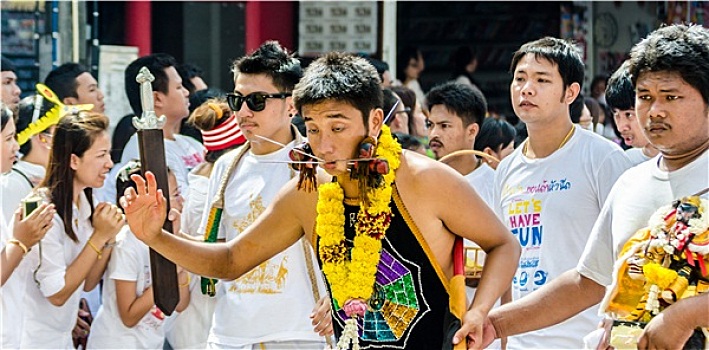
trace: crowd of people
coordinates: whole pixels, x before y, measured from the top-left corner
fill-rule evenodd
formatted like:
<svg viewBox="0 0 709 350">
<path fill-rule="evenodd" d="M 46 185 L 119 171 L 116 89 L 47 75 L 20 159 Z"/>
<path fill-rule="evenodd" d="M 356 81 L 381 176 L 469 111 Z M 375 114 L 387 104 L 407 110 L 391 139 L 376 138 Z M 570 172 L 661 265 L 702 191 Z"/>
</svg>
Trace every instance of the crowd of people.
<svg viewBox="0 0 709 350">
<path fill-rule="evenodd" d="M 449 79 L 425 92 L 417 81 L 425 66 L 421 51 L 408 46 L 398 54 L 395 81 L 386 62 L 333 51 L 305 65 L 278 42 L 270 41 L 232 63 L 233 93 L 208 87 L 199 68 L 160 52 L 135 59 L 125 70 L 125 91 L 132 110 L 110 133 L 103 95 L 94 76 L 79 63 L 65 63 L 51 72 L 33 95 L 22 99 L 13 62 L 2 58 L 0 209 L 3 348 L 433 349 L 499 347 L 514 349 L 606 348 L 624 339 L 620 328 L 642 324 L 629 343 L 645 350 L 709 344 L 709 272 L 709 220 L 706 190 L 709 186 L 709 29 L 695 25 L 671 25 L 655 30 L 631 49 L 630 56 L 607 80 L 594 80 L 590 98 L 582 95 L 585 65 L 573 43 L 549 36 L 523 44 L 510 60 L 510 96 L 517 125 L 489 113 L 486 99 L 473 75 L 477 65 L 475 49 L 460 47 L 450 59 L 456 65 Z M 618 266 L 630 262 L 624 253 L 634 244 L 675 229 L 682 230 L 661 265 L 671 276 L 684 276 L 691 294 L 646 277 L 640 309 L 621 313 L 616 306 L 635 285 L 619 277 Z M 167 187 L 158 192 L 155 173 L 142 171 L 139 135 L 130 121 L 149 107 L 162 117 Z M 174 312 L 155 306 L 156 276 L 152 276 L 149 247 L 175 263 L 178 300 Z M 463 288 L 458 281 L 465 276 L 463 246 L 483 251 L 480 282 Z M 152 106 L 147 106 L 135 77 L 143 66 L 151 72 Z M 656 210 L 671 204 L 680 215 L 667 226 L 657 225 Z M 651 276 L 649 257 L 637 265 L 641 275 Z M 644 237 L 635 233 L 654 224 Z M 166 220 L 172 223 L 172 233 L 163 229 Z M 671 301 L 662 289 L 673 288 Z"/>
</svg>

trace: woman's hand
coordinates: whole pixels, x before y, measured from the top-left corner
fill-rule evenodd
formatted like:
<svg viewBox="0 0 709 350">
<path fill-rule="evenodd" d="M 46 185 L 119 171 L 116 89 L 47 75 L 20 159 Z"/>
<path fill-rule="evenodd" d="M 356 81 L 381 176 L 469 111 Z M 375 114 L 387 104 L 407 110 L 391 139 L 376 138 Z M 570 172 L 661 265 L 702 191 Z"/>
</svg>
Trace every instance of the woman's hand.
<svg viewBox="0 0 709 350">
<path fill-rule="evenodd" d="M 53 217 L 56 212 L 54 204 L 47 204 L 45 203 L 41 205 L 23 220 L 20 208 L 15 211 L 14 220 L 13 237 L 24 244 L 29 249 L 42 239 L 44 236 L 53 225 L 52 221 Z"/>
<path fill-rule="evenodd" d="M 97 205 L 94 211 L 93 218 L 93 224 L 95 231 L 92 237 L 98 239 L 100 244 L 104 244 L 114 238 L 126 221 L 118 206 L 103 202 Z"/>
<path fill-rule="evenodd" d="M 159 236 L 166 217 L 166 201 L 161 190 L 157 189 L 157 185 L 155 177 L 153 173 L 148 171 L 145 175 L 145 179 L 139 175 L 135 174 L 130 177 L 136 184 L 137 191 L 131 187 L 126 190 L 123 197 L 120 200 L 120 204 L 124 209 L 128 224 L 134 235 L 139 239 L 149 245 L 151 240 Z"/>
</svg>

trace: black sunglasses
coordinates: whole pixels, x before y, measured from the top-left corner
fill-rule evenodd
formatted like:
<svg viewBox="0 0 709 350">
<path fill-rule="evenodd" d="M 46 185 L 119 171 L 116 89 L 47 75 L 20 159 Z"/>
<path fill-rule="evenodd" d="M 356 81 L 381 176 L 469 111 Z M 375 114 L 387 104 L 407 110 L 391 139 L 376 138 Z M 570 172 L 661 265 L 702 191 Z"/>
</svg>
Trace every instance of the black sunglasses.
<svg viewBox="0 0 709 350">
<path fill-rule="evenodd" d="M 245 101 L 249 109 L 256 112 L 261 111 L 265 109 L 266 101 L 269 98 L 285 98 L 291 96 L 291 93 L 287 93 L 267 94 L 257 92 L 244 96 L 233 93 L 228 93 L 226 97 L 228 105 L 231 110 L 236 112 L 240 110 L 243 103 Z"/>
</svg>

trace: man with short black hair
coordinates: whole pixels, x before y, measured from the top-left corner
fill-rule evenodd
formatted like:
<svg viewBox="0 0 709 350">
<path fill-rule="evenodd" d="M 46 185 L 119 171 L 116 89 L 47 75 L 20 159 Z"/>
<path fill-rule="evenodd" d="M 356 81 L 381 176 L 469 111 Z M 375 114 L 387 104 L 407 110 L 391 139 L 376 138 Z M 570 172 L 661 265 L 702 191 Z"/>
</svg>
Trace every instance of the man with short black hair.
<svg viewBox="0 0 709 350">
<path fill-rule="evenodd" d="M 4 104 L 14 112 L 15 112 L 20 101 L 21 90 L 17 84 L 17 78 L 15 65 L 8 59 L 2 56 L 0 67 L 1 74 L 2 88 L 0 91 L 0 95 Z"/>
<path fill-rule="evenodd" d="M 514 55 L 509 69 L 513 76 L 510 89 L 514 112 L 527 126 L 529 138 L 497 167 L 495 181 L 495 209 L 501 219 L 513 233 L 522 247 L 518 270 L 512 285 L 512 300 L 524 301 L 527 295 L 560 277 L 562 273 L 576 265 L 595 221 L 614 182 L 631 165 L 621 148 L 609 141 L 572 123 L 569 106 L 578 96 L 584 76 L 584 64 L 575 46 L 561 39 L 547 37 L 524 44 Z M 509 337 L 507 346 L 511 349 L 554 348 L 583 348 L 582 337 L 596 328 L 599 318 L 594 310 L 589 310 L 566 322 L 541 332 L 531 332 L 518 337 Z"/>
<path fill-rule="evenodd" d="M 189 116 L 189 94 L 182 84 L 182 80 L 176 69 L 177 63 L 172 56 L 162 53 L 157 53 L 136 59 L 125 69 L 125 92 L 135 115 L 140 117 L 143 113 L 140 92 L 140 85 L 135 81 L 139 71 L 142 67 L 147 67 L 155 79 L 151 84 L 153 90 L 154 110 L 157 116 L 165 116 L 165 123 L 162 129 L 165 145 L 165 154 L 167 166 L 175 173 L 179 188 L 184 191 L 187 187 L 189 171 L 204 161 L 205 147 L 197 141 L 190 137 L 178 134 L 181 121 Z M 115 184 L 115 177 L 122 166 L 131 160 L 140 159 L 138 144 L 138 136 L 135 132 L 125 146 L 120 163 L 115 165 L 100 192 L 102 200 L 113 203 L 116 199 Z"/>
<path fill-rule="evenodd" d="M 183 85 L 189 92 L 191 96 L 197 91 L 203 90 L 209 87 L 203 79 L 204 71 L 198 66 L 194 64 L 190 63 L 185 63 L 176 67 L 177 70 L 182 79 Z"/>
<path fill-rule="evenodd" d="M 248 143 L 220 157 L 214 164 L 207 190 L 207 201 L 198 232 L 216 232 L 215 237 L 221 241 L 231 241 L 240 237 L 262 214 L 268 205 L 275 200 L 279 189 L 297 174 L 287 163 L 289 151 L 304 141 L 289 120 L 296 112 L 291 95 L 296 84 L 303 75 L 299 60 L 277 42 L 268 40 L 253 52 L 235 61 L 232 66 L 234 81 L 234 92 L 228 95 L 228 103 L 233 113 L 222 117 L 232 119 L 240 128 Z M 324 283 L 320 275 L 311 275 L 307 271 L 315 269 L 315 257 L 307 242 L 299 240 L 236 280 L 221 280 L 216 285 L 216 304 L 208 339 L 208 348 L 268 349 L 272 348 L 303 349 L 317 349 L 326 347 L 324 336 L 330 337 L 331 319 L 327 316 L 323 325 L 312 326 L 310 316 L 317 304 L 315 296 L 326 295 Z M 220 219 L 215 220 L 211 213 L 215 201 L 222 201 Z"/>
<path fill-rule="evenodd" d="M 429 145 L 438 161 L 453 153 L 464 150 L 474 150 L 475 139 L 487 112 L 487 103 L 485 97 L 479 89 L 461 83 L 449 82 L 434 87 L 426 96 L 430 110 L 427 120 L 427 126 L 429 134 Z M 465 177 L 470 184 L 488 205 L 492 206 L 493 202 L 494 170 L 473 153 L 453 155 L 444 161 Z"/>
<path fill-rule="evenodd" d="M 632 147 L 626 150 L 626 154 L 634 165 L 641 163 L 648 160 L 657 155 L 660 152 L 652 145 L 644 134 L 638 120 L 635 110 L 635 89 L 632 82 L 629 70 L 629 61 L 626 60 L 617 71 L 612 74 L 607 83 L 605 98 L 609 108 L 611 108 L 616 126 L 625 144 Z"/>
<path fill-rule="evenodd" d="M 483 159 L 475 155 L 474 150 L 475 141 L 487 112 L 487 102 L 482 92 L 474 86 L 456 82 L 448 82 L 437 86 L 430 90 L 426 96 L 430 110 L 426 122 L 428 131 L 430 148 L 433 152 L 436 159 L 450 166 L 462 175 L 475 191 L 489 207 L 493 209 L 494 197 L 494 182 L 495 172 Z M 476 289 L 467 285 L 466 290 L 468 299 L 472 300 Z M 485 253 L 480 251 L 474 263 L 483 263 L 485 258 Z M 479 249 L 478 245 L 469 240 L 464 240 L 464 246 Z"/>
<path fill-rule="evenodd" d="M 76 63 L 65 63 L 50 72 L 45 79 L 45 85 L 51 89 L 65 105 L 94 104 L 92 111 L 100 113 L 104 113 L 105 109 L 104 96 L 98 85 L 97 81 L 93 76 L 83 65 Z"/>
</svg>

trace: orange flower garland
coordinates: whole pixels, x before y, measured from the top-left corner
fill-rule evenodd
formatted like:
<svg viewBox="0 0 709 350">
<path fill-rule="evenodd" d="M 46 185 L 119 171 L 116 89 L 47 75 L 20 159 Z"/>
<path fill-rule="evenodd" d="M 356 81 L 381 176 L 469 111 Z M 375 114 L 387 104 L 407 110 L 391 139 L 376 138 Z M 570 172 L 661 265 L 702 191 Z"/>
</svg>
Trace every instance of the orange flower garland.
<svg viewBox="0 0 709 350">
<path fill-rule="evenodd" d="M 336 182 L 321 184 L 318 189 L 319 194 L 317 207 L 316 230 L 320 238 L 319 255 L 335 301 L 341 308 L 347 301 L 356 299 L 367 300 L 371 297 L 381 250 L 381 240 L 390 224 L 391 210 L 389 206 L 393 190 L 392 185 L 395 179 L 395 172 L 400 165 L 401 146 L 394 140 L 388 127 L 383 125 L 375 156 L 386 159 L 390 167 L 389 172 L 384 175 L 384 181 L 380 187 L 370 189 L 368 193 L 370 204 L 367 208 L 360 206 L 351 256 L 351 260 L 347 262 L 347 250 L 345 239 L 344 193 L 342 187 Z"/>
</svg>

